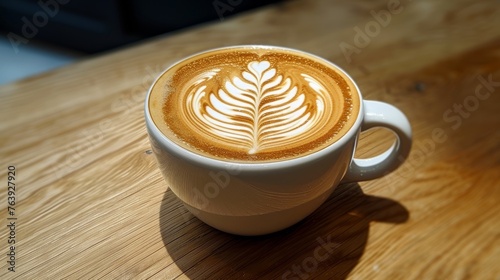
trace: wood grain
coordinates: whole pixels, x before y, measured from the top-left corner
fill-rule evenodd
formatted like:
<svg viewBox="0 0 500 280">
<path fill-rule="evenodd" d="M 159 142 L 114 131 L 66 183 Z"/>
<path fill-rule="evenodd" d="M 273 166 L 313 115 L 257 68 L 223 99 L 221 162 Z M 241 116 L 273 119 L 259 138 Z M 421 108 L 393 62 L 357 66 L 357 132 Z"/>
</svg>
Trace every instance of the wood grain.
<svg viewBox="0 0 500 280">
<path fill-rule="evenodd" d="M 500 9 L 498 1 L 402 1 L 385 26 L 378 24 L 371 12 L 387 11 L 391 1 L 362 1 L 298 0 L 284 2 L 170 35 L 161 36 L 142 43 L 88 59 L 32 78 L 0 87 L 0 154 L 1 182 L 6 186 L 8 165 L 15 165 L 17 170 L 16 273 L 7 271 L 7 187 L 0 190 L 1 252 L 0 279 L 7 279 L 304 279 L 500 279 L 500 94 Z M 150 150 L 144 125 L 142 108 L 145 92 L 156 75 L 172 62 L 198 51 L 228 45 L 256 43 L 286 46 L 308 51 L 331 60 L 346 70 L 357 82 L 367 99 L 386 101 L 402 109 L 413 124 L 415 143 L 409 159 L 400 169 L 378 180 L 339 186 L 332 197 L 318 210 L 296 226 L 272 235 L 253 238 L 233 236 L 212 229 L 188 214 L 163 181 Z M 369 156 L 382 151 L 388 144 L 388 133 L 378 130 L 363 134 L 357 156 Z M 372 25 L 368 44 L 347 57 L 339 46 L 342 42 L 355 46 L 356 26 L 362 30 Z M 494 81 L 488 88 L 483 85 L 487 79 Z M 328 241 L 333 247 L 321 247 Z M 319 261 L 315 252 L 323 254 Z"/>
</svg>

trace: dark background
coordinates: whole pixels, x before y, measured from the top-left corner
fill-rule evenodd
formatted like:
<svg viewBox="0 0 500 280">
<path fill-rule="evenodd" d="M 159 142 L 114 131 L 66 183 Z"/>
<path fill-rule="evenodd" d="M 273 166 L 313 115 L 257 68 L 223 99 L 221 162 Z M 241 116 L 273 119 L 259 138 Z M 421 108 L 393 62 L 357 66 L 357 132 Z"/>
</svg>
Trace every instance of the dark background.
<svg viewBox="0 0 500 280">
<path fill-rule="evenodd" d="M 20 44 L 23 38 L 32 39 L 77 51 L 88 53 L 94 53 L 110 49 L 156 35 L 170 32 L 208 21 L 220 21 L 241 12 L 271 3 L 278 2 L 279 0 L 170 0 L 163 1 L 154 0 L 0 0 L 0 32 L 8 35 L 16 34 Z"/>
</svg>

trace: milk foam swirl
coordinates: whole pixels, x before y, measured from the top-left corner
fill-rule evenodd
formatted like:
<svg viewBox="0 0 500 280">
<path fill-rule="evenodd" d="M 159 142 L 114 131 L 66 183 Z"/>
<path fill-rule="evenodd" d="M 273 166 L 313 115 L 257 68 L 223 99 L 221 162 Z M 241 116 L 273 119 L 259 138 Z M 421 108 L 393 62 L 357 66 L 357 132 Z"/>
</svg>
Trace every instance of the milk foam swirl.
<svg viewBox="0 0 500 280">
<path fill-rule="evenodd" d="M 149 102 L 150 112 L 155 123 L 165 136 L 181 147 L 201 155 L 217 159 L 253 163 L 297 158 L 321 150 L 339 139 L 350 129 L 358 114 L 360 101 L 356 87 L 344 73 L 320 58 L 277 48 L 255 47 L 236 47 L 197 54 L 174 65 L 161 75 L 152 87 Z"/>
<path fill-rule="evenodd" d="M 254 154 L 261 151 L 272 150 L 316 137 L 315 134 L 324 127 L 333 108 L 332 99 L 324 85 L 312 76 L 295 70 L 284 73 L 278 73 L 277 69 L 272 67 L 270 61 L 249 61 L 245 71 L 233 77 L 229 77 L 221 85 L 216 79 L 223 69 L 215 68 L 193 77 L 191 85 L 188 89 L 184 100 L 183 113 L 190 124 L 200 133 L 208 137 L 223 140 L 226 144 L 239 149 L 243 149 L 249 154 Z"/>
</svg>

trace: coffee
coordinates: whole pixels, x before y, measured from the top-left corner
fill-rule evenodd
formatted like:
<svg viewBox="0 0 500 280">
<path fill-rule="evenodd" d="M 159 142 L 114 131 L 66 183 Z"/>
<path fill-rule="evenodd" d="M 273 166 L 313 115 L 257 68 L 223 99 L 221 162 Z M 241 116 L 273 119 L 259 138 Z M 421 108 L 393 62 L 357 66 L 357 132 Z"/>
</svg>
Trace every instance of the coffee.
<svg viewBox="0 0 500 280">
<path fill-rule="evenodd" d="M 246 162 L 275 161 L 300 157 L 320 150 L 341 138 L 352 126 L 359 112 L 360 98 L 355 85 L 342 71 L 320 58 L 291 50 L 271 47 L 242 46 L 215 50 L 190 57 L 174 65 L 161 75 L 152 87 L 149 103 L 152 118 L 158 128 L 171 140 L 180 146 L 193 152 L 216 159 Z"/>
</svg>

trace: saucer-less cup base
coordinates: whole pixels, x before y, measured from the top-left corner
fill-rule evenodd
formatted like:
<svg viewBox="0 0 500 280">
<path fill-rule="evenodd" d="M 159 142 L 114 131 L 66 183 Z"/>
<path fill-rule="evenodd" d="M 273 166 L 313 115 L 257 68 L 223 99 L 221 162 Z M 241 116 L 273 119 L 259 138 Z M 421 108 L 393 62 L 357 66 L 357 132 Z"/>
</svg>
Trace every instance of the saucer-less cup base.
<svg viewBox="0 0 500 280">
<path fill-rule="evenodd" d="M 183 205 L 191 212 L 195 212 L 200 220 L 213 227 L 222 231 L 234 234 L 251 236 L 258 235 L 262 235 L 278 231 L 289 227 L 295 224 L 316 210 L 329 196 L 333 192 L 334 188 L 331 188 L 330 190 L 312 200 L 289 209 L 260 215 L 244 216 L 227 216 L 209 213 L 194 208 L 186 204 Z"/>
<path fill-rule="evenodd" d="M 408 156 L 411 145 L 411 127 L 405 115 L 395 107 L 386 103 L 366 100 L 360 102 L 360 109 L 353 126 L 342 138 L 323 149 L 311 154 L 293 159 L 274 162 L 242 163 L 218 160 L 197 154 L 180 147 L 163 135 L 155 125 L 150 115 L 148 102 L 151 89 L 146 97 L 145 112 L 146 124 L 153 150 L 159 166 L 169 188 L 184 204 L 191 213 L 210 226 L 229 233 L 244 235 L 259 235 L 271 233 L 289 227 L 306 217 L 320 206 L 340 183 L 369 180 L 383 176 L 397 168 Z M 353 157 L 359 133 L 373 127 L 384 127 L 394 132 L 396 141 L 386 152 L 368 159 L 357 159 Z M 325 62 L 336 68 L 334 64 Z"/>
</svg>

